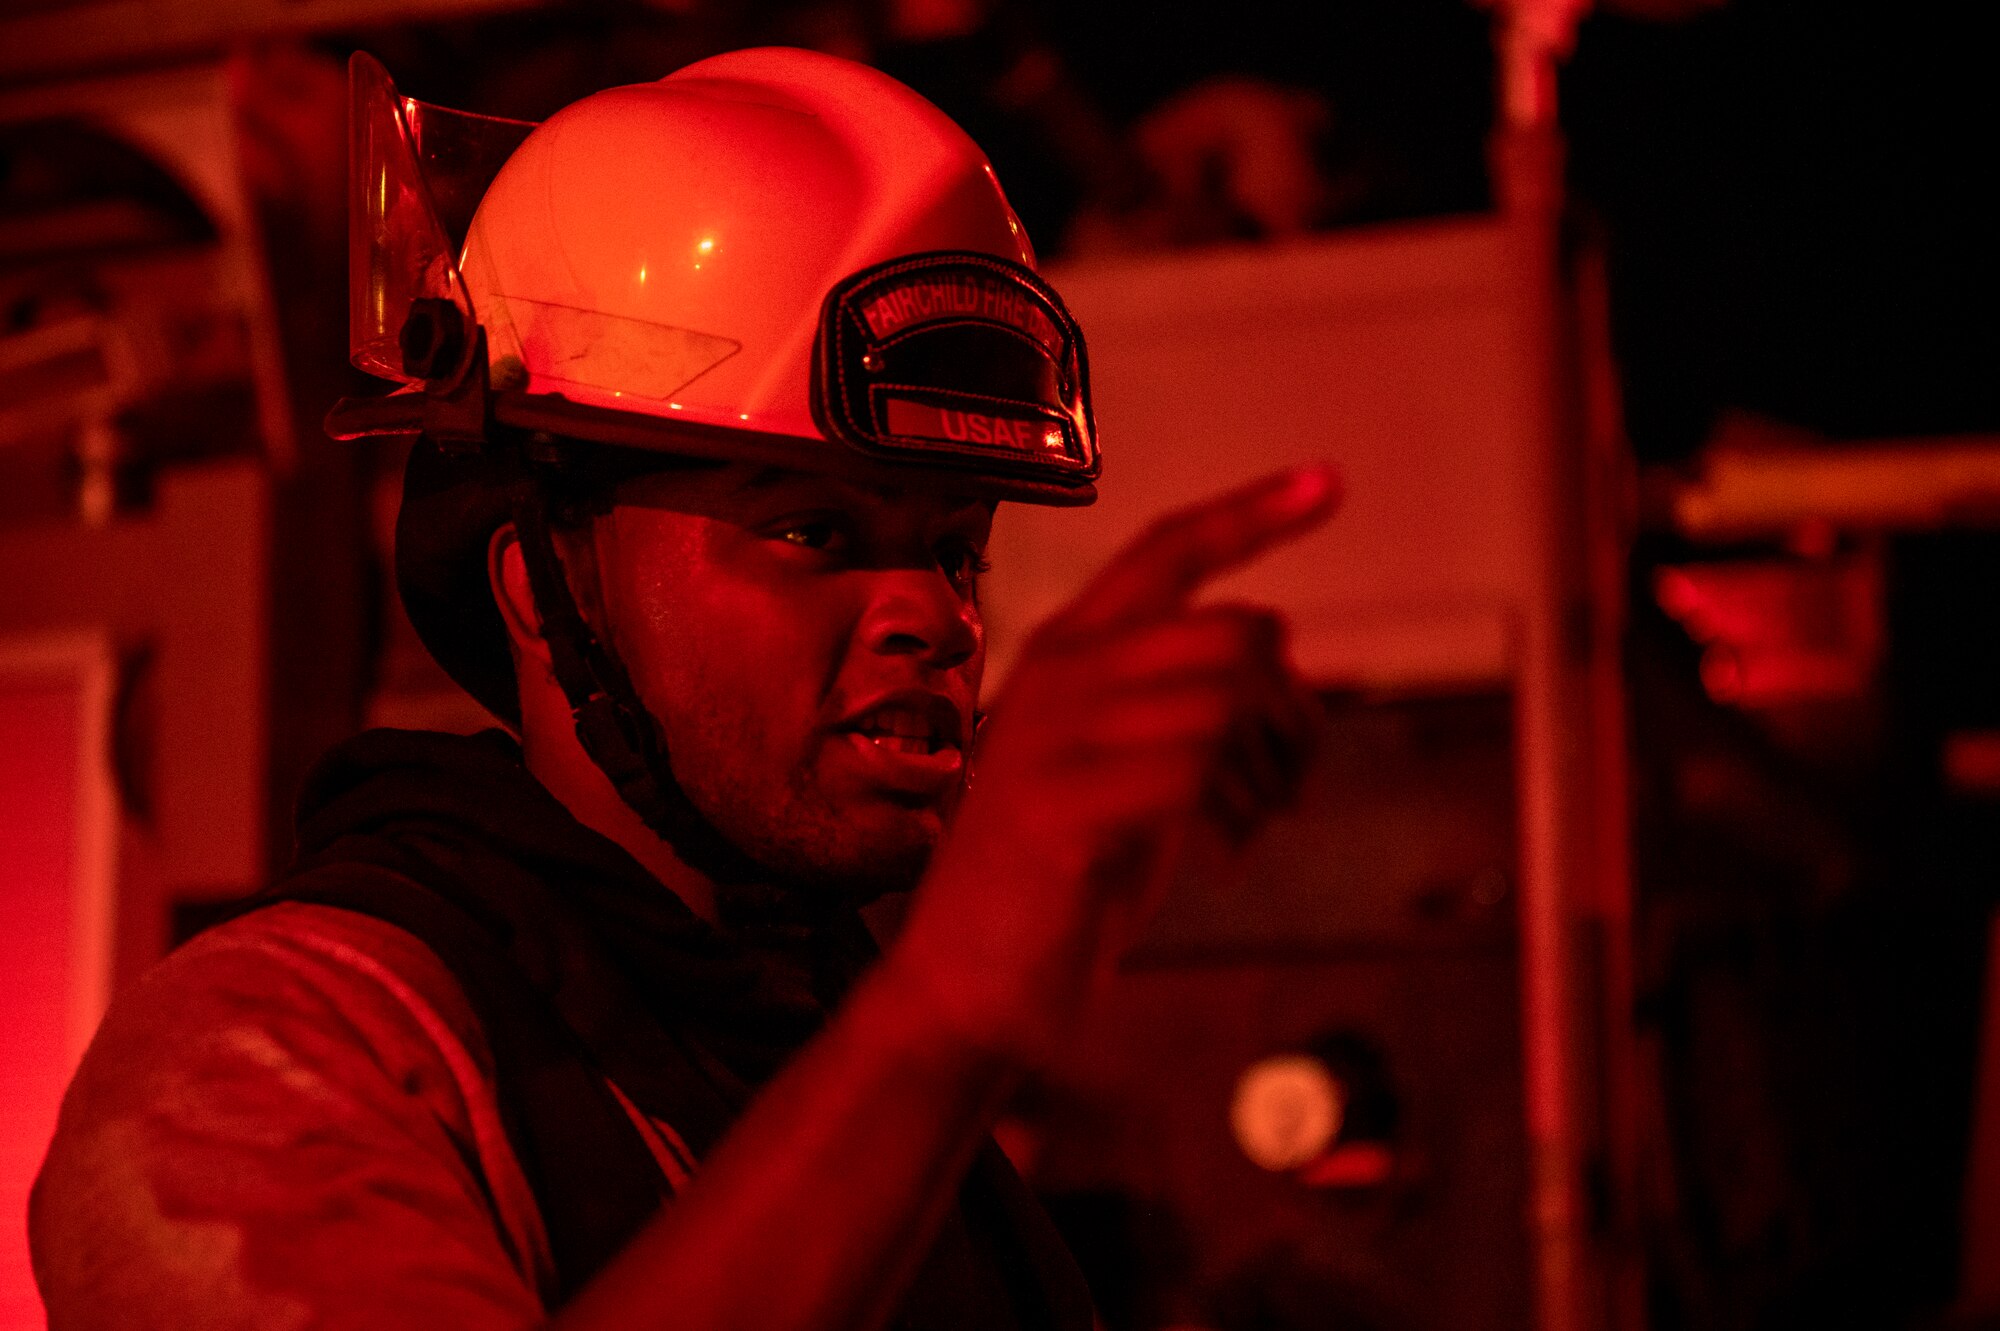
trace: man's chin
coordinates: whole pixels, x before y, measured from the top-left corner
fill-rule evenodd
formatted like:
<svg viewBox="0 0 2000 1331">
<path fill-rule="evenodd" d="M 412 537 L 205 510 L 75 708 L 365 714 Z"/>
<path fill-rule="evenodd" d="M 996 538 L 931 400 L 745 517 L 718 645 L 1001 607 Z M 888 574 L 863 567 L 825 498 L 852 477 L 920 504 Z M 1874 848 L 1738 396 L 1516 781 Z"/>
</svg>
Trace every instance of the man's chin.
<svg viewBox="0 0 2000 1331">
<path fill-rule="evenodd" d="M 837 900 L 853 906 L 865 906 L 886 895 L 912 891 L 921 880 L 931 858 L 931 847 L 901 847 L 863 858 L 803 858 L 772 866 L 790 885 L 820 900 Z"/>
<path fill-rule="evenodd" d="M 817 897 L 864 905 L 890 893 L 910 891 L 919 883 L 944 833 L 943 815 L 935 809 L 914 810 L 881 806 L 843 809 L 840 816 L 777 829 L 759 845 L 738 844 L 788 884 Z"/>
</svg>

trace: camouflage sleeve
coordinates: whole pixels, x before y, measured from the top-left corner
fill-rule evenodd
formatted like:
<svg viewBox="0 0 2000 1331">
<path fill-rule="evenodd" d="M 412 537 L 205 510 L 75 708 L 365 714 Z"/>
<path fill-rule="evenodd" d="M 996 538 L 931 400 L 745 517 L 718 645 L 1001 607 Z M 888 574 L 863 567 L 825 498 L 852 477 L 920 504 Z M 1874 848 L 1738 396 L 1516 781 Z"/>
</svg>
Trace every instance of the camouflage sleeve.
<svg viewBox="0 0 2000 1331">
<path fill-rule="evenodd" d="M 204 934 L 129 988 L 113 1006 L 71 1087 L 30 1207 L 32 1259 L 54 1331 L 97 1331 L 101 1328 L 423 1331 L 533 1327 L 543 1322 L 551 1262 L 532 1196 L 507 1143 L 493 1094 L 490 1057 L 464 998 L 442 964 L 410 936 L 370 918 L 317 905 L 282 904 Z"/>
</svg>

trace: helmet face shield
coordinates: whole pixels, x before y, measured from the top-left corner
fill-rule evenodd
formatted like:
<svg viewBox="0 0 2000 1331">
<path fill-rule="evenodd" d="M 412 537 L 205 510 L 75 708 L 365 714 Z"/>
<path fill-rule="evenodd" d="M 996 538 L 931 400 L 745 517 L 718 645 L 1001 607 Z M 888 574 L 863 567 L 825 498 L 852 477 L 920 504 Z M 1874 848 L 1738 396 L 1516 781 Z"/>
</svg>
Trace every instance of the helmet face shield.
<svg viewBox="0 0 2000 1331">
<path fill-rule="evenodd" d="M 414 384 L 420 378 L 406 369 L 399 339 L 414 302 L 422 298 L 450 299 L 469 327 L 475 316 L 456 258 L 479 201 L 504 162 L 534 128 L 533 124 L 460 112 L 400 96 L 383 65 L 359 51 L 350 58 L 349 233 L 350 359 L 356 368 L 385 379 Z"/>
<path fill-rule="evenodd" d="M 1089 403 L 1086 358 L 1081 331 L 1054 291 L 1029 269 L 994 255 L 953 251 L 913 255 L 872 266 L 836 285 L 825 300 L 814 366 L 814 420 L 828 436 L 878 460 L 1016 477 L 1061 486 L 1086 486 L 1099 472 L 1098 447 Z"/>
</svg>

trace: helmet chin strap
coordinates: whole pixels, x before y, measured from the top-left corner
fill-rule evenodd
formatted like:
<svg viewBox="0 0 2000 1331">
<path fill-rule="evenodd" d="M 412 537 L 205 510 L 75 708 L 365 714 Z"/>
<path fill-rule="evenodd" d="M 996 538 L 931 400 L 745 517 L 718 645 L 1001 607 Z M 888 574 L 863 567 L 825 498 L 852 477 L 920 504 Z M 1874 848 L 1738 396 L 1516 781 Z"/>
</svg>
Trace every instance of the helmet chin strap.
<svg viewBox="0 0 2000 1331">
<path fill-rule="evenodd" d="M 664 736 L 655 718 L 646 710 L 622 665 L 599 640 L 580 613 L 550 532 L 549 498 L 541 484 L 523 485 L 513 513 L 516 533 L 556 679 L 569 704 L 580 744 L 592 761 L 607 776 L 623 801 L 689 866 L 723 888 L 770 881 L 771 874 L 727 839 L 692 802 L 672 772 Z"/>
</svg>

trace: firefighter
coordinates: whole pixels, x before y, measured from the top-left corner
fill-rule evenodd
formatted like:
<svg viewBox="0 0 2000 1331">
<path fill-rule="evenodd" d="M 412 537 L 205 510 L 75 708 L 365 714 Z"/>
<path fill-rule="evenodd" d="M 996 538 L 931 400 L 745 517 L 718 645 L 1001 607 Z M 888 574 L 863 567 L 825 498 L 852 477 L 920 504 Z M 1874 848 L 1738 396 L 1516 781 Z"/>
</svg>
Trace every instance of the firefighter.
<svg viewBox="0 0 2000 1331">
<path fill-rule="evenodd" d="M 378 66 L 356 60 L 356 360 L 406 387 L 335 411 L 334 432 L 414 434 L 397 534 L 398 587 L 425 645 L 502 727 L 474 736 L 376 730 L 335 748 L 303 792 L 295 870 L 241 913 L 180 949 L 119 997 L 74 1082 L 31 1208 L 34 1265 L 55 1328 L 1091 1327 L 1090 1301 L 1072 1262 L 986 1130 L 1014 1084 L 1046 1068 L 1193 843 L 1237 843 L 1294 792 L 1315 724 L 1273 612 L 1190 603 L 1204 581 L 1323 521 L 1338 498 L 1326 468 L 1287 472 L 1160 522 L 1035 635 L 990 717 L 978 709 L 984 646 L 977 587 L 997 503 L 1088 504 L 1100 469 L 1082 333 L 1047 283 L 982 154 L 939 112 L 882 74 L 820 54 L 760 49 L 708 59 L 658 82 L 594 94 L 535 129 L 456 115 L 397 96 Z M 856 911 L 885 892 L 914 892 L 901 933 L 880 952 Z M 478 200 L 459 246 L 453 208 Z"/>
</svg>

